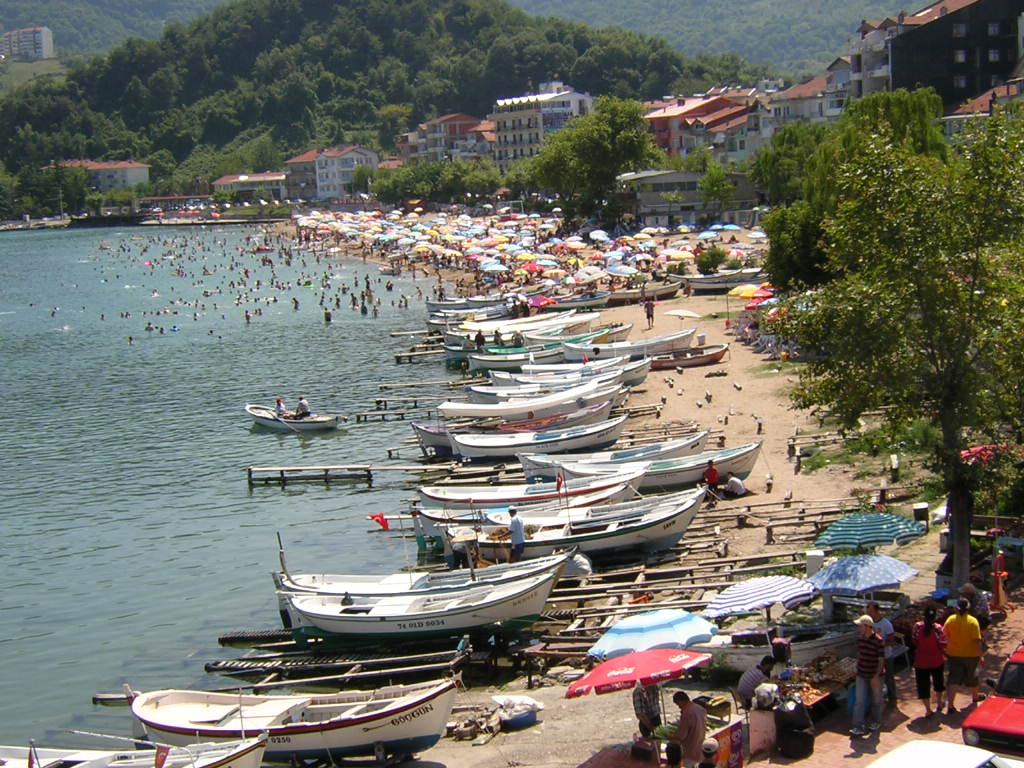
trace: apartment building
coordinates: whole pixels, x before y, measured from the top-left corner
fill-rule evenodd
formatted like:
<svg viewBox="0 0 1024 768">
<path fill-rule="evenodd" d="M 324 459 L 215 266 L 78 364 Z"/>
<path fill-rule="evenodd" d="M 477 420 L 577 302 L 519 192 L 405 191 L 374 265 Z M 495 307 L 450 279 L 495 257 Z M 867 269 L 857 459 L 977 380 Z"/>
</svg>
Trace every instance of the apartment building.
<svg viewBox="0 0 1024 768">
<path fill-rule="evenodd" d="M 594 98 L 586 93 L 580 93 L 571 87 L 557 81 L 542 83 L 537 93 L 498 100 L 488 118 L 495 126 L 494 159 L 504 173 L 515 161 L 536 156 L 549 135 L 563 128 L 572 118 L 588 114 L 593 108 Z"/>
<path fill-rule="evenodd" d="M 864 21 L 848 47 L 851 66 L 849 96 L 854 99 L 882 91 L 931 87 L 940 95 L 947 110 L 1014 77 L 1024 46 L 1020 19 L 1024 13 L 1024 0 L 939 0 L 913 13 L 905 13 L 875 21 Z"/>
<path fill-rule="evenodd" d="M 699 188 L 703 175 L 699 173 L 668 170 L 648 170 L 623 174 L 617 178 L 620 189 L 619 197 L 625 209 L 634 215 L 639 222 L 646 226 L 672 226 L 682 223 L 695 224 L 709 213 L 704 204 L 702 195 Z M 747 221 L 747 215 L 759 202 L 759 197 L 749 177 L 742 173 L 728 173 L 727 176 L 734 188 L 734 196 L 730 211 L 723 214 L 722 219 L 728 221 Z"/>
<path fill-rule="evenodd" d="M 260 173 L 225 175 L 214 181 L 212 185 L 215 193 L 224 193 L 236 198 L 247 200 L 263 199 L 267 200 L 274 199 L 278 200 L 286 198 L 286 174 L 282 172 L 264 172 Z"/>
<path fill-rule="evenodd" d="M 850 81 L 851 65 L 849 57 L 836 58 L 829 66 L 825 74 L 811 79 L 774 94 L 770 100 L 770 107 L 773 119 L 778 127 L 793 122 L 823 122 L 838 119 L 844 110 Z"/>
<path fill-rule="evenodd" d="M 353 192 L 352 186 L 356 169 L 360 166 L 367 166 L 374 170 L 378 168 L 380 160 L 377 153 L 364 147 L 354 145 L 348 146 L 309 150 L 286 161 L 287 187 L 287 197 L 294 199 L 329 199 L 345 197 Z"/>
<path fill-rule="evenodd" d="M 104 193 L 113 190 L 130 190 L 149 182 L 149 165 L 133 161 L 64 160 L 60 163 L 63 167 L 74 168 L 83 168 L 88 174 L 88 186 Z"/>
<path fill-rule="evenodd" d="M 707 147 L 719 162 L 740 162 L 752 156 L 772 134 L 771 114 L 760 99 L 752 98 L 741 101 L 722 95 L 712 95 L 658 102 L 663 105 L 645 115 L 656 144 L 670 156 L 684 157 L 700 147 Z"/>
<path fill-rule="evenodd" d="M 56 57 L 52 32 L 48 27 L 38 26 L 13 30 L 3 33 L 0 37 L 0 55 L 11 59 L 30 60 L 48 59 Z"/>
</svg>

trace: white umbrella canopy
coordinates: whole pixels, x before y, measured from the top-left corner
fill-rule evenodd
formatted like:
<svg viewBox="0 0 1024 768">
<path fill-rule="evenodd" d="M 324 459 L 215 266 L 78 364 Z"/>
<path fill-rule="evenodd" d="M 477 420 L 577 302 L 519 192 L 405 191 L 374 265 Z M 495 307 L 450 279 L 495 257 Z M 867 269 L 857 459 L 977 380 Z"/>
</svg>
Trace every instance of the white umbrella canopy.
<svg viewBox="0 0 1024 768">
<path fill-rule="evenodd" d="M 690 310 L 684 309 L 674 309 L 664 313 L 665 316 L 676 317 L 682 319 L 687 318 L 694 319 L 698 319 L 702 317 L 700 314 Z"/>
</svg>

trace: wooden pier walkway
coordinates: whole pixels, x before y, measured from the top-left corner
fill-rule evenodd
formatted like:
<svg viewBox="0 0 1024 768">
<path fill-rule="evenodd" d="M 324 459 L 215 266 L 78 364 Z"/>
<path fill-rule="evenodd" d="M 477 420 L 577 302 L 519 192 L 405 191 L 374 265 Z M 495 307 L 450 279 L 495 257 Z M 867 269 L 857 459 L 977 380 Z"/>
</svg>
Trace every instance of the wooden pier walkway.
<svg viewBox="0 0 1024 768">
<path fill-rule="evenodd" d="M 294 482 L 321 482 L 327 484 L 334 482 L 365 482 L 372 485 L 374 473 L 396 472 L 420 474 L 434 472 L 450 472 L 457 464 L 384 465 L 332 465 L 310 466 L 250 466 L 246 468 L 249 487 L 259 484 L 266 485 L 272 483 L 283 485 Z"/>
</svg>

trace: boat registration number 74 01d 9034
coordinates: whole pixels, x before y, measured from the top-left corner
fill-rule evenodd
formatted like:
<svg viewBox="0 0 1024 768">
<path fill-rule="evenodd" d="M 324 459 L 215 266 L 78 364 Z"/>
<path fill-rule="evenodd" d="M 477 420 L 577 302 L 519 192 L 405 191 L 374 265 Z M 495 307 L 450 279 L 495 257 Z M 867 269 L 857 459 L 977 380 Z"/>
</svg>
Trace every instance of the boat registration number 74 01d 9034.
<svg viewBox="0 0 1024 768">
<path fill-rule="evenodd" d="M 400 629 L 418 629 L 439 626 L 444 626 L 446 622 L 444 619 L 432 619 L 427 620 L 408 622 L 398 622 L 396 626 Z"/>
</svg>

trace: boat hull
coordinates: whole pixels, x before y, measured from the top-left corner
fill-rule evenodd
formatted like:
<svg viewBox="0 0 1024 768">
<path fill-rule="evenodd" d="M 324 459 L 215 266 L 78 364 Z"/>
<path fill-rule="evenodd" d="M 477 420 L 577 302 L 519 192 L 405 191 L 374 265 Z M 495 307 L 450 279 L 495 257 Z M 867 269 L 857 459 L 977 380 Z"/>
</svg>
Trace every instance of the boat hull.
<svg viewBox="0 0 1024 768">
<path fill-rule="evenodd" d="M 700 453 L 704 450 L 709 433 L 704 431 L 685 438 L 628 449 L 590 454 L 581 454 L 577 457 L 564 457 L 558 455 L 522 452 L 517 454 L 527 480 L 532 481 L 553 479 L 557 476 L 563 462 L 572 461 L 579 463 L 625 463 L 672 459 Z"/>
<path fill-rule="evenodd" d="M 265 759 L 274 762 L 289 762 L 295 759 L 315 759 L 334 760 L 347 757 L 372 756 L 380 752 L 390 756 L 402 756 L 425 750 L 437 743 L 444 731 L 455 700 L 455 685 L 449 682 L 434 686 L 425 694 L 363 716 L 346 717 L 320 722 L 296 722 L 285 725 L 261 726 L 255 719 L 252 725 L 245 725 L 245 734 L 250 737 L 265 729 L 269 736 Z M 208 741 L 225 741 L 241 738 L 242 730 L 198 724 L 172 724 L 155 720 L 146 713 L 141 713 L 133 701 L 132 712 L 137 724 L 143 725 L 151 740 L 182 747 L 194 742 L 197 736 Z M 369 702 L 371 694 L 363 694 Z"/>
<path fill-rule="evenodd" d="M 625 427 L 626 416 L 621 416 L 603 423 L 582 426 L 567 430 L 557 430 L 546 432 L 532 432 L 497 435 L 449 435 L 453 454 L 465 459 L 490 460 L 514 457 L 518 451 L 539 448 L 558 453 L 565 453 L 596 449 L 612 445 L 617 441 Z"/>
<path fill-rule="evenodd" d="M 671 354 L 690 347 L 695 329 L 688 330 L 662 337 L 631 342 L 620 342 L 608 344 L 563 344 L 565 360 L 569 362 L 579 362 L 585 360 L 598 360 L 612 357 L 627 356 L 634 360 L 664 354 Z"/>
<path fill-rule="evenodd" d="M 655 300 L 665 300 L 675 297 L 681 288 L 681 284 L 667 283 L 652 288 L 648 287 L 644 292 L 639 289 L 631 289 L 613 292 L 608 298 L 608 306 L 617 306 L 640 303 L 649 297 Z"/>
<path fill-rule="evenodd" d="M 723 344 L 692 348 L 666 355 L 653 356 L 650 361 L 652 369 L 659 370 L 698 367 L 718 363 L 724 358 L 729 349 L 729 344 Z"/>
<path fill-rule="evenodd" d="M 808 665 L 827 651 L 832 651 L 836 658 L 856 657 L 856 631 L 844 630 L 824 632 L 822 636 L 811 640 L 800 640 L 799 635 L 791 639 L 790 649 L 792 666 L 800 667 Z M 744 672 L 758 664 L 765 654 L 770 652 L 770 647 L 766 645 L 731 645 L 728 635 L 717 635 L 708 643 L 697 644 L 687 649 L 695 652 L 712 654 L 715 666 L 721 666 L 736 672 Z"/>
<path fill-rule="evenodd" d="M 273 409 L 262 406 L 247 405 L 245 410 L 255 424 L 266 429 L 279 432 L 313 432 L 334 430 L 339 426 L 340 416 L 315 415 L 302 419 L 279 419 L 275 417 Z"/>
</svg>

